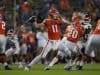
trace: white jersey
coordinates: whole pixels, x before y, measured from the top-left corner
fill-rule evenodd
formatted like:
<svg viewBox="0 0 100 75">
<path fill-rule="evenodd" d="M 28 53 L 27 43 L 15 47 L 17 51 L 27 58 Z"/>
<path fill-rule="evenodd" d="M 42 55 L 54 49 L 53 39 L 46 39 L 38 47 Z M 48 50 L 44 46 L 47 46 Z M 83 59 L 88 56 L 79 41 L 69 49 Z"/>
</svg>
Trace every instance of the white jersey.
<svg viewBox="0 0 100 75">
<path fill-rule="evenodd" d="M 38 32 L 36 36 L 36 37 L 38 41 L 38 47 L 44 47 L 46 44 L 48 40 L 48 36 L 47 32 Z"/>
<path fill-rule="evenodd" d="M 5 54 L 8 56 L 15 54 L 19 54 L 20 53 L 20 49 L 19 42 L 16 34 L 13 38 L 9 38 L 9 36 L 7 40 L 9 41 L 10 45 L 11 45 L 9 49 L 6 50 Z"/>
<path fill-rule="evenodd" d="M 62 56 L 62 59 L 65 55 L 65 57 L 70 56 L 71 56 L 71 54 L 72 52 L 77 53 L 77 49 L 76 51 L 77 47 L 76 43 L 75 43 L 68 41 L 66 37 L 63 37 L 61 41 L 60 42 L 58 49 L 58 54 L 56 54 Z"/>
</svg>

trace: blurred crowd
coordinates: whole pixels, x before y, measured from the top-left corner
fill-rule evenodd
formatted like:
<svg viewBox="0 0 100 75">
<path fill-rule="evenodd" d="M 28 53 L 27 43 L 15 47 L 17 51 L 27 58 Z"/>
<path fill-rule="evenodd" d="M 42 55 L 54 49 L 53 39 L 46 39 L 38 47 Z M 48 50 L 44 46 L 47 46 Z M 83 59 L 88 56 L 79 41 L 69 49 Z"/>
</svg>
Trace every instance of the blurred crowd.
<svg viewBox="0 0 100 75">
<path fill-rule="evenodd" d="M 91 22 L 94 27 L 95 27 L 95 20 L 97 16 L 100 16 L 100 7 L 99 3 L 100 5 L 100 0 L 0 0 L 0 12 L 3 16 L 3 19 L 6 23 L 6 29 L 8 30 L 6 30 L 9 35 L 8 31 L 11 32 L 12 32 L 13 29 L 14 31 L 14 32 L 18 37 L 19 42 L 21 47 L 23 42 L 26 43 L 27 41 L 27 52 L 33 56 L 31 57 L 35 57 L 38 54 L 39 50 L 38 52 L 36 51 L 38 46 L 38 38 L 37 34 L 40 30 L 39 29 L 35 27 L 35 25 L 34 21 L 32 22 L 30 22 L 26 23 L 29 18 L 35 15 L 34 20 L 37 19 L 37 22 L 40 23 L 48 16 L 48 11 L 52 5 L 53 6 L 57 8 L 57 9 L 60 13 L 60 14 L 70 21 L 73 14 L 73 13 L 78 12 L 88 12 L 91 16 L 92 14 L 92 22 Z M 22 40 L 22 36 L 25 37 L 23 34 L 32 34 L 27 38 L 29 39 L 26 39 Z M 66 26 L 63 25 L 62 30 L 63 33 Z M 24 31 L 26 31 L 24 32 L 22 33 L 20 32 Z M 26 32 L 27 32 L 28 33 L 24 33 Z M 46 34 L 45 35 L 46 37 Z"/>
<path fill-rule="evenodd" d="M 70 19 L 75 9 L 79 12 L 81 11 L 82 12 L 89 12 L 93 17 L 93 21 L 96 17 L 97 15 L 98 17 L 100 10 L 100 4 L 99 6 L 100 1 L 98 0 L 90 0 L 92 1 L 88 0 L 0 0 L 0 14 L 1 12 L 3 16 L 5 21 L 7 22 L 8 26 L 17 26 L 17 27 L 23 24 L 24 24 L 25 21 L 29 19 L 29 17 L 34 16 L 32 15 L 37 16 L 38 19 L 37 20 L 38 22 L 42 22 L 45 17 L 46 19 L 48 11 L 53 4 L 58 10 L 59 10 L 60 14 L 64 15 L 67 19 Z M 17 25 L 14 25 L 15 24 Z M 8 28 L 9 30 L 9 27 Z"/>
</svg>

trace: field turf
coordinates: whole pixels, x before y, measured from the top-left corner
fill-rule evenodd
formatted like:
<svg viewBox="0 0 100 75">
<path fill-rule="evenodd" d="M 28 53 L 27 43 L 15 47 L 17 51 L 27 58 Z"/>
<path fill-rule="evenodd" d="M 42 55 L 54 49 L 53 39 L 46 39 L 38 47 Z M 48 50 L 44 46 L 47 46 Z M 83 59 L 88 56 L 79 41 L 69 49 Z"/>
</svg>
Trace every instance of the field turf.
<svg viewBox="0 0 100 75">
<path fill-rule="evenodd" d="M 12 70 L 8 70 L 10 71 L 4 70 L 4 69 L 0 64 L 0 75 L 100 75 L 100 64 L 91 64 L 85 65 L 83 70 L 79 71 L 74 70 L 72 71 L 66 71 L 63 69 L 64 65 L 65 64 L 59 64 L 55 65 L 52 69 L 48 71 L 44 71 L 44 69 L 45 65 L 44 65 L 36 64 L 38 65 L 33 65 L 30 71 L 28 72 L 24 71 L 24 68 L 20 69 L 18 69 L 18 65 L 12 65 L 10 66 L 14 69 Z"/>
</svg>

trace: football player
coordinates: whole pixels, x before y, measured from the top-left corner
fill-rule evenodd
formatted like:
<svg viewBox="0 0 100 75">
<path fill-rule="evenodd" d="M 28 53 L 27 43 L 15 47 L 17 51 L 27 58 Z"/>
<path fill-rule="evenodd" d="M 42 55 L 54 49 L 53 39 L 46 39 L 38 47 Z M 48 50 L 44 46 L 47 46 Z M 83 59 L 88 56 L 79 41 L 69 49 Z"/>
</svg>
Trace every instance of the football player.
<svg viewBox="0 0 100 75">
<path fill-rule="evenodd" d="M 58 52 L 56 57 L 54 57 L 54 58 L 50 64 L 45 68 L 45 70 L 49 70 L 58 60 L 63 58 L 63 57 L 67 58 L 67 66 L 64 67 L 66 71 L 67 70 L 71 70 L 72 68 L 71 57 L 72 59 L 72 53 L 77 53 L 76 47 L 78 46 L 76 45 L 79 40 L 82 35 L 83 37 L 84 32 L 82 27 L 80 23 L 80 20 L 77 18 L 76 17 L 72 23 L 72 25 L 68 26 L 66 29 L 66 34 L 65 32 L 66 37 L 63 38 L 60 43 L 58 48 Z"/>
<path fill-rule="evenodd" d="M 84 62 L 86 62 L 85 55 L 86 57 L 85 52 L 86 43 L 91 32 L 92 27 L 91 22 L 91 15 L 88 13 L 82 13 L 81 16 L 81 23 L 84 28 L 84 36 L 79 40 L 77 44 L 78 48 L 78 54 L 76 58 L 77 58 L 76 65 L 77 65 L 76 68 L 78 70 L 82 70 L 83 68 Z"/>
<path fill-rule="evenodd" d="M 7 43 L 8 47 L 6 49 L 5 54 L 8 58 L 14 56 L 18 57 L 18 56 L 20 52 L 20 48 L 18 38 L 16 34 L 15 35 L 14 30 L 10 29 L 9 31 L 8 29 L 7 36 Z"/>
<path fill-rule="evenodd" d="M 100 18 L 97 19 L 96 28 L 95 29 L 89 37 L 87 43 L 86 48 L 86 52 L 85 52 L 88 56 L 92 57 L 96 57 L 95 56 L 94 54 L 90 54 L 92 53 L 94 48 L 99 49 L 100 49 L 100 41 L 99 43 L 100 37 Z"/>
<path fill-rule="evenodd" d="M 1 49 L 0 54 L 0 59 L 1 57 L 0 62 L 4 63 L 6 71 L 7 70 L 11 70 L 11 67 L 10 69 L 7 62 L 7 58 L 5 54 L 6 42 L 6 26 L 5 28 L 6 24 L 3 20 L 2 17 L 1 13 L 0 16 L 0 49 L 1 47 L 0 51 Z"/>
<path fill-rule="evenodd" d="M 59 12 L 57 11 L 58 10 L 53 7 L 52 6 L 48 13 L 48 18 L 43 21 L 42 25 L 43 25 L 47 28 L 48 36 L 48 42 L 47 43 L 40 54 L 34 58 L 31 62 L 31 63 L 30 62 L 26 68 L 25 66 L 25 70 L 29 70 L 29 69 L 32 65 L 32 64 L 36 64 L 39 60 L 40 62 L 41 57 L 43 59 L 45 59 L 48 53 L 52 50 L 57 50 L 61 37 L 61 26 L 62 22 L 60 16 L 59 17 Z M 36 26 L 40 26 L 38 25 L 36 24 Z"/>
</svg>

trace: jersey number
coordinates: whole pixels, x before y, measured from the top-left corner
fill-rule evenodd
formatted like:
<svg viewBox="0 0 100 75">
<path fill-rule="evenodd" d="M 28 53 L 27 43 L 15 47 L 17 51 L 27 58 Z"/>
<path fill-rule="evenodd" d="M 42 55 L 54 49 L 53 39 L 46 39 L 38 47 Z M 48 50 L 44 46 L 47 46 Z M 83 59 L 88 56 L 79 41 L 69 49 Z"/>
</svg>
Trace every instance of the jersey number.
<svg viewBox="0 0 100 75">
<path fill-rule="evenodd" d="M 2 23 L 2 29 L 5 30 L 5 23 Z"/>
<path fill-rule="evenodd" d="M 70 30 L 69 34 L 67 34 L 73 38 L 77 38 L 78 35 L 78 31 L 76 30 Z"/>
<path fill-rule="evenodd" d="M 52 25 L 52 28 L 53 32 L 58 32 L 58 30 L 57 25 Z"/>
</svg>

